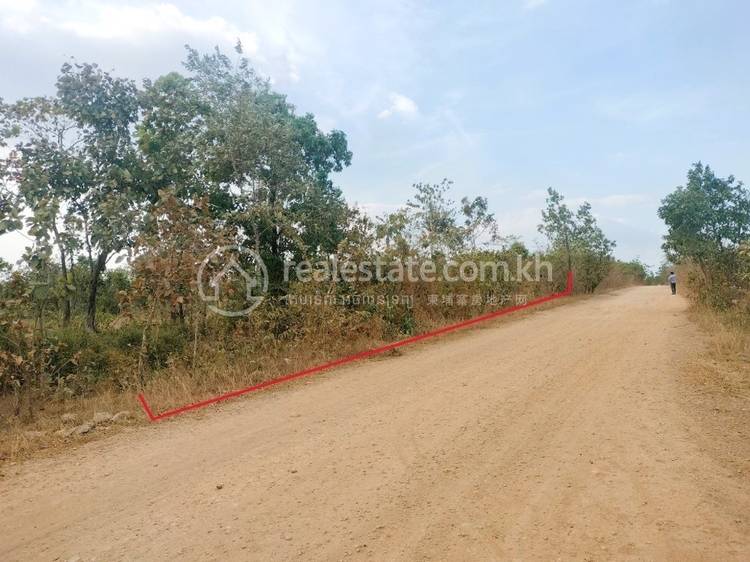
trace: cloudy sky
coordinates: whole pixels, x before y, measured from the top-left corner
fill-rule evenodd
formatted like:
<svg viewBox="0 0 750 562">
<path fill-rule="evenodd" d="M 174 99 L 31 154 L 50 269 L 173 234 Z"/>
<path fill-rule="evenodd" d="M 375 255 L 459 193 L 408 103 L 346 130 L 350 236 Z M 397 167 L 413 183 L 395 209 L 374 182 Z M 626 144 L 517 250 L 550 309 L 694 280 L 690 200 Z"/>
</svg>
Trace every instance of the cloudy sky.
<svg viewBox="0 0 750 562">
<path fill-rule="evenodd" d="M 204 50 L 217 45 L 228 52 L 239 37 L 257 68 L 303 112 L 313 111 L 322 127 L 344 129 L 354 153 L 353 165 L 336 179 L 349 200 L 376 214 L 402 206 L 414 181 L 436 182 L 446 177 L 455 181 L 457 199 L 464 195 L 486 195 L 504 233 L 520 235 L 533 247 L 542 241 L 536 231 L 546 186 L 554 186 L 574 202 L 590 200 L 606 233 L 618 242 L 617 257 L 640 258 L 655 266 L 661 260 L 660 241 L 663 228 L 655 213 L 661 198 L 683 180 L 688 166 L 701 159 L 720 173 L 750 181 L 750 44 L 747 39 L 750 4 L 744 1 L 642 0 L 509 0 L 493 2 L 421 2 L 406 0 L 292 2 L 281 0 L 223 2 L 189 1 L 180 2 L 0 0 L 0 94 L 7 102 L 20 97 L 53 93 L 58 68 L 71 56 L 139 80 L 181 68 L 185 43 Z M 26 241 L 19 235 L 0 237 L 0 256 L 16 259 Z"/>
</svg>

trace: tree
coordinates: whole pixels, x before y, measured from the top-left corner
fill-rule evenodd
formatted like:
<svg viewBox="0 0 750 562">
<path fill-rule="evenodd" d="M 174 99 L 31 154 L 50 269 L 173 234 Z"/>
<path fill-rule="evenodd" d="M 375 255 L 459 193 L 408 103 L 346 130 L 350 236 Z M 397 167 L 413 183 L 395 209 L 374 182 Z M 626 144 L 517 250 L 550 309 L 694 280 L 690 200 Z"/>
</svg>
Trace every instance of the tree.
<svg viewBox="0 0 750 562">
<path fill-rule="evenodd" d="M 553 247 L 563 247 L 567 260 L 568 271 L 572 270 L 571 242 L 576 227 L 573 214 L 564 202 L 564 197 L 559 193 L 550 187 L 547 190 L 546 208 L 542 212 L 542 222 L 538 227 L 538 231 L 542 234 L 546 235 Z"/>
<path fill-rule="evenodd" d="M 607 274 L 612 260 L 612 251 L 616 244 L 607 238 L 597 223 L 589 203 L 585 202 L 573 213 L 564 202 L 564 197 L 552 188 L 548 188 L 547 206 L 542 212 L 542 222 L 538 227 L 539 232 L 546 235 L 551 244 L 553 251 L 563 251 L 569 272 L 575 267 L 577 274 L 577 284 L 586 292 L 592 292 Z"/>
<path fill-rule="evenodd" d="M 203 162 L 204 151 L 202 145 L 205 129 L 205 117 L 208 107 L 200 98 L 191 80 L 176 72 L 170 72 L 154 81 L 146 80 L 139 98 L 143 116 L 137 128 L 137 141 L 144 163 L 146 197 L 152 202 L 159 200 L 159 190 L 172 189 L 177 197 L 186 200 L 191 197 L 207 195 L 210 189 L 205 173 Z"/>
<path fill-rule="evenodd" d="M 135 242 L 132 264 L 134 279 L 124 299 L 126 310 L 132 310 L 134 301 L 143 301 L 146 306 L 146 320 L 142 329 L 141 352 L 139 360 L 139 375 L 142 381 L 148 331 L 155 319 L 167 312 L 170 319 L 185 327 L 191 327 L 193 336 L 193 351 L 192 364 L 196 363 L 199 332 L 206 313 L 206 304 L 199 298 L 195 265 L 201 263 L 215 248 L 228 245 L 228 237 L 221 224 L 212 218 L 205 198 L 197 199 L 187 203 L 176 197 L 174 191 L 162 190 L 159 194 L 159 200 L 149 210 L 141 232 Z M 218 272 L 212 268 L 212 264 L 206 264 L 211 271 L 206 271 L 207 279 Z"/>
<path fill-rule="evenodd" d="M 412 199 L 407 201 L 406 207 L 378 218 L 375 231 L 377 240 L 381 241 L 385 249 L 403 257 L 417 253 L 424 253 L 433 258 L 454 254 L 468 248 L 475 250 L 484 237 L 487 243 L 498 242 L 498 228 L 493 214 L 488 211 L 488 200 L 482 197 L 463 197 L 459 206 L 448 196 L 454 182 L 444 178 L 439 184 L 416 183 L 412 186 L 416 192 Z M 463 224 L 459 223 L 459 217 L 463 217 Z"/>
<path fill-rule="evenodd" d="M 23 227 L 23 223 L 21 214 L 22 210 L 22 202 L 19 194 L 11 186 L 12 181 L 6 167 L 6 161 L 0 160 L 0 236 L 6 233 L 18 230 Z"/>
<path fill-rule="evenodd" d="M 342 131 L 320 132 L 312 114 L 299 117 L 284 96 L 273 91 L 268 81 L 259 78 L 244 56 L 235 66 L 220 50 L 206 56 L 188 48 L 187 68 L 194 94 L 200 106 L 203 126 L 200 142 L 205 178 L 216 186 L 215 209 L 240 230 L 242 240 L 263 257 L 268 267 L 272 292 L 280 288 L 284 257 L 291 255 L 297 257 L 334 252 L 345 234 L 342 227 L 349 211 L 339 190 L 333 186 L 330 174 L 341 170 L 352 162 L 345 135 Z M 236 51 L 242 56 L 241 44 Z"/>
<path fill-rule="evenodd" d="M 26 222 L 28 233 L 36 240 L 36 253 L 51 254 L 47 246 L 53 245 L 57 251 L 60 265 L 60 280 L 58 288 L 63 304 L 62 325 L 68 326 L 71 315 L 71 294 L 74 290 L 69 270 L 69 263 L 79 242 L 76 232 L 80 225 L 67 205 L 84 186 L 88 173 L 84 156 L 78 147 L 80 140 L 75 124 L 64 112 L 58 99 L 41 97 L 21 100 L 2 109 L 7 121 L 12 124 L 16 141 L 15 149 L 6 160 L 4 168 L 17 188 L 16 215 L 25 208 L 29 213 Z M 20 220 L 14 226 L 20 228 Z"/>
<path fill-rule="evenodd" d="M 686 185 L 678 187 L 663 200 L 658 212 L 667 225 L 668 232 L 664 238 L 663 248 L 670 259 L 677 262 L 691 260 L 698 265 L 706 282 L 710 285 L 715 274 L 728 274 L 736 265 L 739 246 L 750 237 L 750 191 L 732 176 L 724 179 L 716 176 L 711 168 L 698 162 L 688 172 Z"/>
<path fill-rule="evenodd" d="M 583 283 L 585 292 L 593 292 L 597 285 L 607 276 L 612 260 L 612 252 L 615 246 L 615 242 L 608 239 L 598 225 L 593 215 L 591 205 L 585 201 L 576 212 L 573 242 L 577 261 L 579 282 Z"/>
<path fill-rule="evenodd" d="M 409 214 L 407 209 L 400 209 L 396 211 L 377 218 L 377 222 L 375 230 L 376 239 L 382 242 L 382 248 L 387 252 L 391 252 L 400 257 L 406 257 L 412 254 L 413 250 L 413 234 Z"/>
<path fill-rule="evenodd" d="M 20 197 L 14 187 L 13 159 L 9 157 L 0 159 L 0 235 L 22 228 L 23 224 L 21 217 L 21 202 Z M 5 104 L 0 97 L 0 148 L 6 147 L 9 139 L 18 136 L 18 127 L 12 123 L 10 106 Z M 11 151 L 10 157 L 14 156 Z"/>
<path fill-rule="evenodd" d="M 472 249 L 476 249 L 478 240 L 483 236 L 489 236 L 488 242 L 496 242 L 498 239 L 498 227 L 493 214 L 488 212 L 488 202 L 487 198 L 481 197 L 477 197 L 471 200 L 467 197 L 463 197 L 461 201 L 461 210 L 464 217 L 463 236 L 464 240 L 469 241 Z"/>
<path fill-rule="evenodd" d="M 80 132 L 82 147 L 89 173 L 85 183 L 70 197 L 70 208 L 82 225 L 84 242 L 91 275 L 87 303 L 86 328 L 92 331 L 96 331 L 96 303 L 99 280 L 109 257 L 130 245 L 139 216 L 140 193 L 137 185 L 140 163 L 131 136 L 139 111 L 137 89 L 131 80 L 113 77 L 94 64 L 66 64 L 62 68 L 57 83 L 58 96 L 62 110 L 74 120 Z"/>
<path fill-rule="evenodd" d="M 440 184 L 417 183 L 412 186 L 417 191 L 413 199 L 407 202 L 407 208 L 412 217 L 417 233 L 417 241 L 421 250 L 426 250 L 431 257 L 448 254 L 461 246 L 461 231 L 456 222 L 456 212 L 453 201 L 447 195 L 453 184 L 451 180 L 443 179 Z"/>
</svg>

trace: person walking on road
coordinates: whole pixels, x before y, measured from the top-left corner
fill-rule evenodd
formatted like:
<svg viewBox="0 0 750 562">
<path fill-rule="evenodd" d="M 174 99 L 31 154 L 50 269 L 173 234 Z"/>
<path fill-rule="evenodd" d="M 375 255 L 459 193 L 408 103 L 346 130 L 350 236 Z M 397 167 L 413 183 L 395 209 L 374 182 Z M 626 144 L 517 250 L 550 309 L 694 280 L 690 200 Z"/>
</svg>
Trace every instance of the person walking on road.
<svg viewBox="0 0 750 562">
<path fill-rule="evenodd" d="M 676 295 L 676 287 L 677 279 L 675 274 L 672 270 L 669 275 L 668 277 L 668 281 L 670 285 L 672 295 Z"/>
</svg>

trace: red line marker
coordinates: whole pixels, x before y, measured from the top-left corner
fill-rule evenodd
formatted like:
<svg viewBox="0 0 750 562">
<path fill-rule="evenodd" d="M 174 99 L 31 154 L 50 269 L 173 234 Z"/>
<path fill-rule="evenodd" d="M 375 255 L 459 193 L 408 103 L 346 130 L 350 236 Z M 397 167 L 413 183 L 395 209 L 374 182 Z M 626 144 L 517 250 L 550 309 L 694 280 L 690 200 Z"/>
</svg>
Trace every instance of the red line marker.
<svg viewBox="0 0 750 562">
<path fill-rule="evenodd" d="M 204 400 L 166 411 L 157 415 L 153 413 L 143 393 L 138 394 L 138 398 L 151 423 L 220 402 L 269 387 L 331 369 L 335 367 L 389 351 L 401 347 L 477 324 L 497 317 L 535 306 L 570 295 L 573 289 L 573 272 L 567 272 L 567 285 L 564 291 L 535 299 L 524 304 L 503 309 L 489 313 L 464 321 L 379 347 L 371 349 L 341 358 L 297 372 L 289 374 L 251 386 L 226 393 Z"/>
<path fill-rule="evenodd" d="M 145 412 L 149 418 L 151 422 L 155 421 L 156 417 L 151 410 L 142 392 L 138 396 L 138 398 Z"/>
</svg>

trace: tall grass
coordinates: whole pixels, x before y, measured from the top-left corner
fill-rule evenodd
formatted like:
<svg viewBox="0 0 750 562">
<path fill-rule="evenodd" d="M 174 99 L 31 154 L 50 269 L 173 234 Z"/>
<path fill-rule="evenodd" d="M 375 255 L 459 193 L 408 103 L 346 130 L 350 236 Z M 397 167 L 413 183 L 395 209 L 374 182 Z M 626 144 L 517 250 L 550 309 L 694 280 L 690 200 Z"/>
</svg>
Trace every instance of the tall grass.
<svg viewBox="0 0 750 562">
<path fill-rule="evenodd" d="M 750 313 L 750 294 L 746 293 L 728 306 L 716 306 L 717 299 L 711 298 L 711 288 L 703 284 L 700 272 L 689 264 L 683 264 L 676 268 L 681 291 L 692 301 L 692 316 L 707 337 L 707 349 L 697 373 L 701 382 L 706 388 L 719 390 L 733 396 L 750 399 Z"/>
</svg>

